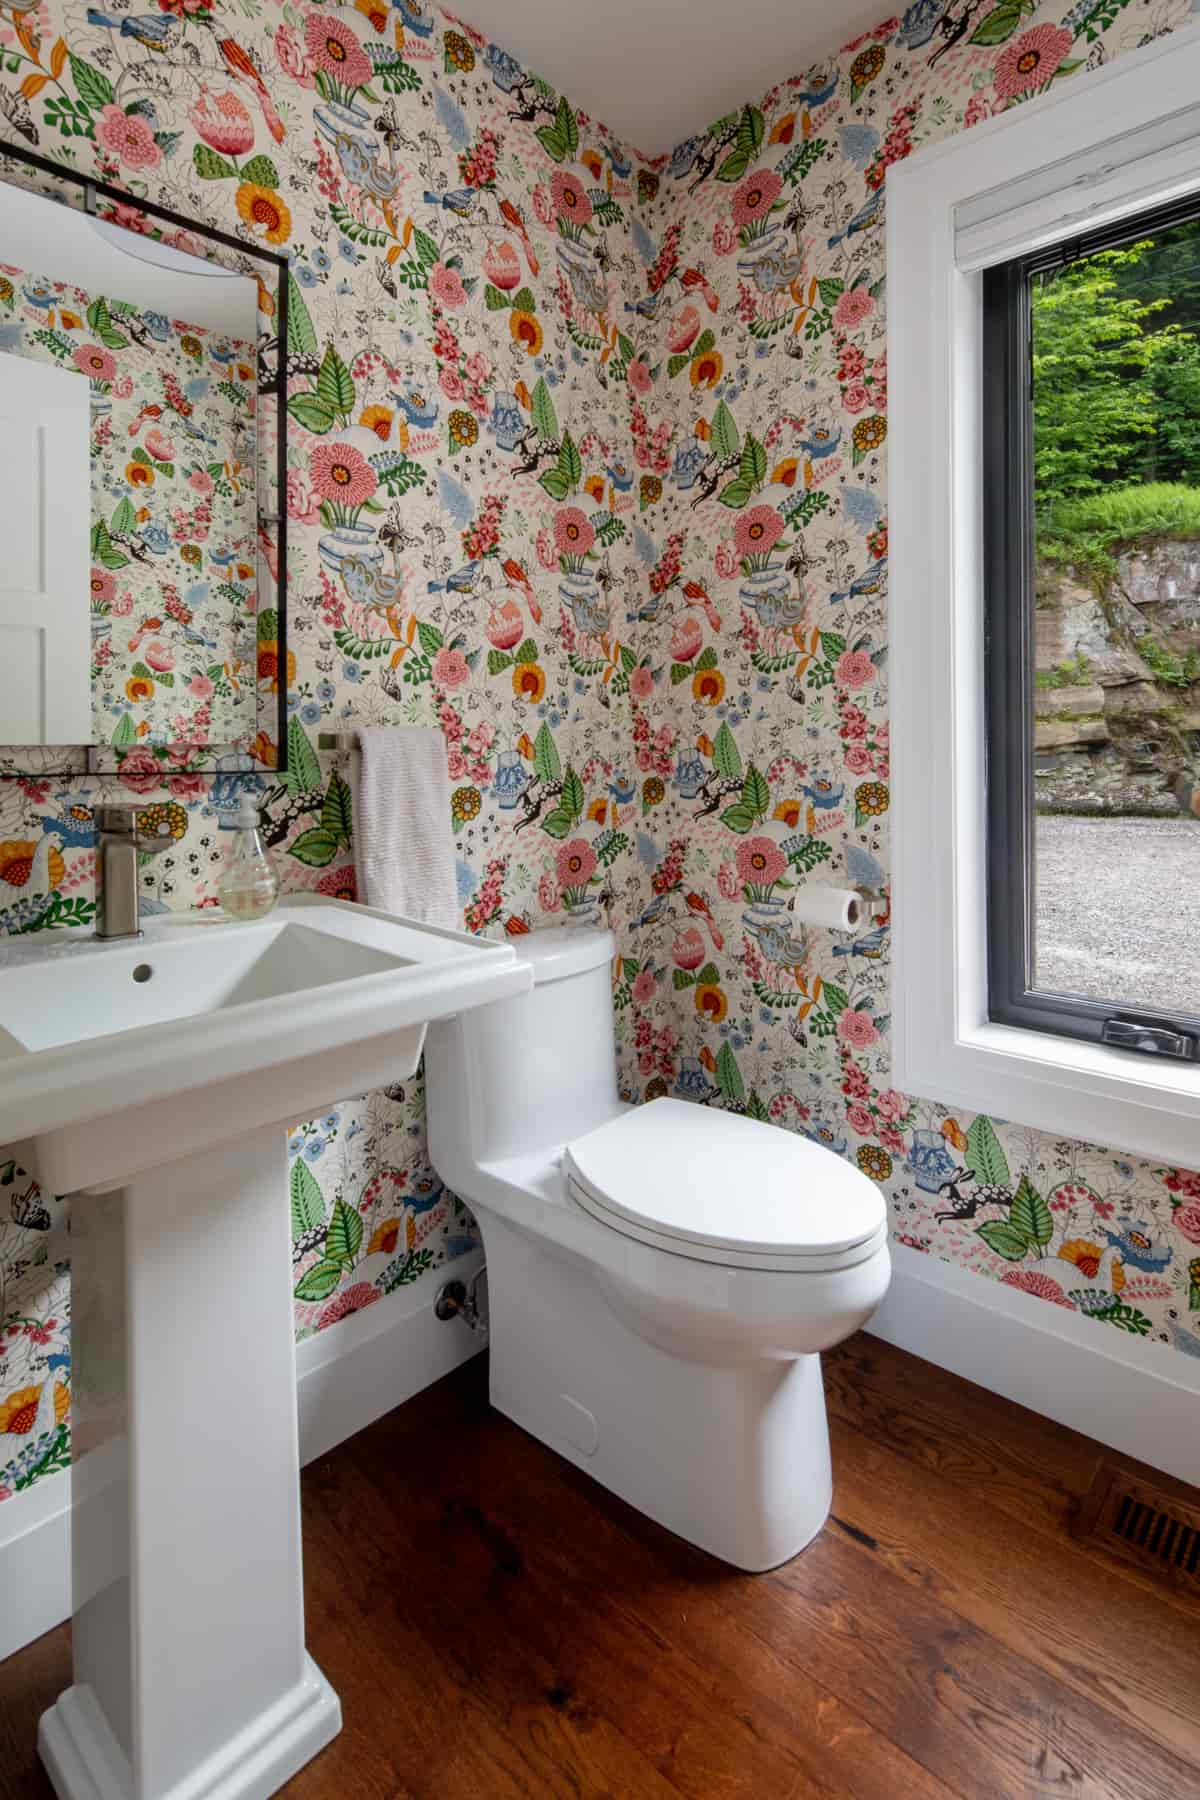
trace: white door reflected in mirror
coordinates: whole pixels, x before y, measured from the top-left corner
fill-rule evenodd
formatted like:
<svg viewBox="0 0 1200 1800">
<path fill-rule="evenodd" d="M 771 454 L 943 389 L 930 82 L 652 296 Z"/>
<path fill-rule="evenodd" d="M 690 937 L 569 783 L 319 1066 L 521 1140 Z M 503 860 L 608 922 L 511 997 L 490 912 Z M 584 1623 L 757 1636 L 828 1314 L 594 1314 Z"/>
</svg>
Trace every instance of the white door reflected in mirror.
<svg viewBox="0 0 1200 1800">
<path fill-rule="evenodd" d="M 90 413 L 88 383 L 66 371 L 5 355 L 0 380 L 0 541 L 5 547 L 0 569 L 0 739 L 16 744 L 87 744 L 94 741 L 90 676 L 92 643 L 89 589 L 90 500 L 89 453 Z"/>
</svg>

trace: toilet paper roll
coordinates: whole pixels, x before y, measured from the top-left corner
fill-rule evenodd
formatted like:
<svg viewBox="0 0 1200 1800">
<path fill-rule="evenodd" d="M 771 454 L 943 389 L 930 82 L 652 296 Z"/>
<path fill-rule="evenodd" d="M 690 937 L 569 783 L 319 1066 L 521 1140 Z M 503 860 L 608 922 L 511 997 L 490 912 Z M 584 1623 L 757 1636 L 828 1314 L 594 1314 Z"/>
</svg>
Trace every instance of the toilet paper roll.
<svg viewBox="0 0 1200 1800">
<path fill-rule="evenodd" d="M 797 893 L 792 905 L 793 916 L 800 922 L 843 931 L 854 931 L 859 929 L 865 921 L 867 909 L 863 898 L 856 890 L 807 885 Z"/>
</svg>

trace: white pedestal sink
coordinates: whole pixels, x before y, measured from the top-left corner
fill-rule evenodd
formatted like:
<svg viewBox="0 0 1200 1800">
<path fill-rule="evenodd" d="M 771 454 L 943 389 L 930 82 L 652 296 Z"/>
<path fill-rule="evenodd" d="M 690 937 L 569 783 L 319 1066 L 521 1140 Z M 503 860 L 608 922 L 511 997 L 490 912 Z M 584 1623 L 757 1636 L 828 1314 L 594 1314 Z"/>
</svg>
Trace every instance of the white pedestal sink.
<svg viewBox="0 0 1200 1800">
<path fill-rule="evenodd" d="M 428 1021 L 528 989 L 532 973 L 509 946 L 410 924 L 374 911 L 307 896 L 287 901 L 264 921 L 240 926 L 199 914 L 150 925 L 142 940 L 116 946 L 59 935 L 0 943 L 0 1144 L 31 1140 L 27 1153 L 46 1189 L 72 1193 L 74 1683 L 40 1721 L 40 1754 L 61 1800 L 265 1800 L 341 1729 L 339 1700 L 304 1649 L 285 1125 L 414 1073 Z"/>
</svg>

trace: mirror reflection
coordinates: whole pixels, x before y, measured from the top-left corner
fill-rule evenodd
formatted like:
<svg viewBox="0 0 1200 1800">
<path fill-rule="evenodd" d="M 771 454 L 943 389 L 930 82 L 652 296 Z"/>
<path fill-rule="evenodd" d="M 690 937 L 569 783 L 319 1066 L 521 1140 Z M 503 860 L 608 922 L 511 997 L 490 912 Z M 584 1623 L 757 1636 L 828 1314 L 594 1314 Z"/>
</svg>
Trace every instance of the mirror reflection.
<svg viewBox="0 0 1200 1800">
<path fill-rule="evenodd" d="M 0 185 L 0 537 L 6 552 L 0 571 L 0 742 L 11 745 L 195 746 L 245 744 L 255 735 L 255 621 L 258 556 L 256 405 L 257 281 L 197 257 L 185 231 L 154 239 L 14 186 Z"/>
</svg>

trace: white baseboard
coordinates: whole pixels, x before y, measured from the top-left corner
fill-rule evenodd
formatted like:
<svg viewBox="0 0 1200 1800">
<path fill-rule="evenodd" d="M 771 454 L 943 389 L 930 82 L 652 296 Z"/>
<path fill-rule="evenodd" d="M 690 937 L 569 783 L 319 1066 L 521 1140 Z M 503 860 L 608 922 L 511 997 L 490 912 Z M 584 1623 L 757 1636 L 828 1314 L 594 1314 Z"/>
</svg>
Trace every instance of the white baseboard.
<svg viewBox="0 0 1200 1800">
<path fill-rule="evenodd" d="M 1200 1362 L 1156 1342 L 1143 1340 L 907 1246 L 892 1245 L 893 1279 L 885 1301 L 868 1326 L 870 1333 L 1186 1482 L 1200 1485 Z"/>
<path fill-rule="evenodd" d="M 432 1310 L 435 1293 L 450 1276 L 468 1282 L 483 1265 L 483 1252 L 476 1249 L 298 1344 L 296 1356 L 300 1454 L 302 1464 L 313 1460 L 454 1369 L 481 1349 L 481 1341 L 461 1320 L 437 1321 Z M 47 1477 L 0 1505 L 0 1661 L 71 1615 L 70 1474 Z"/>
</svg>

